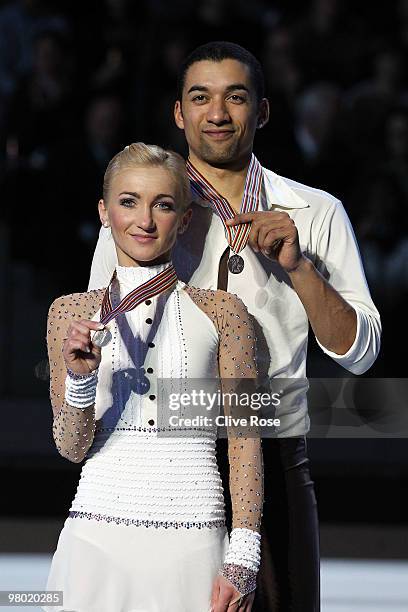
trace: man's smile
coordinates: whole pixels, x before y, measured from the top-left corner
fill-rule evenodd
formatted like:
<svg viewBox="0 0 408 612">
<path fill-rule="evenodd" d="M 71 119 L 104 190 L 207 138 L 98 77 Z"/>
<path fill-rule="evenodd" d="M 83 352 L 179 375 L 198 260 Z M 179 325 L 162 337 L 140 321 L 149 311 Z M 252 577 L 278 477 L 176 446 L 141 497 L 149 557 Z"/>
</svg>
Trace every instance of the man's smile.
<svg viewBox="0 0 408 612">
<path fill-rule="evenodd" d="M 203 133 L 210 138 L 214 140 L 225 140 L 229 138 L 234 134 L 234 130 L 220 129 L 216 129 L 212 128 L 204 130 L 203 129 Z"/>
</svg>

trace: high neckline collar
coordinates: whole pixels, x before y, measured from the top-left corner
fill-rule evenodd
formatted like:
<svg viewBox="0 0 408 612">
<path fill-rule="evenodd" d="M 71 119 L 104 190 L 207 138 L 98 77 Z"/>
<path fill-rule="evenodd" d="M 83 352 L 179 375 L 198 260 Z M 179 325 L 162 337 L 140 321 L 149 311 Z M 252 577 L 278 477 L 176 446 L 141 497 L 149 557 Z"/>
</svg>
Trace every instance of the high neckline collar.
<svg viewBox="0 0 408 612">
<path fill-rule="evenodd" d="M 131 289 L 135 288 L 147 281 L 151 279 L 171 265 L 171 262 L 164 262 L 166 263 L 148 266 L 124 266 L 116 265 L 116 277 L 121 287 L 125 287 Z"/>
</svg>

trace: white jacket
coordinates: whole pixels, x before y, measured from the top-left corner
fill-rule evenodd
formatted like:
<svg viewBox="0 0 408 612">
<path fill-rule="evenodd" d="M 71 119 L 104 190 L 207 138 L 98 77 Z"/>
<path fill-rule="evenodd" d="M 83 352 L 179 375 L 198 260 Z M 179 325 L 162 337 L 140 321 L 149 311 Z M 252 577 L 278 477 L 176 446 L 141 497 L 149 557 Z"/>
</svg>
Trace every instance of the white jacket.
<svg viewBox="0 0 408 612">
<path fill-rule="evenodd" d="M 328 350 L 317 341 L 322 350 L 335 361 L 354 374 L 362 374 L 369 369 L 377 357 L 380 347 L 381 327 L 380 316 L 370 296 L 353 228 L 341 202 L 330 194 L 282 177 L 264 168 L 263 195 L 261 206 L 263 210 L 284 210 L 292 217 L 297 227 L 301 249 L 330 283 L 355 310 L 357 315 L 357 333 L 353 344 L 345 354 L 339 355 Z M 229 274 L 228 291 L 239 296 L 255 319 L 258 342 L 258 364 L 261 375 L 284 388 L 284 397 L 274 416 L 281 418 L 281 427 L 277 435 L 286 436 L 304 435 L 309 429 L 306 394 L 308 387 L 306 376 L 307 343 L 309 323 L 305 310 L 288 277 L 279 264 L 268 259 L 246 246 L 241 253 L 246 266 L 241 274 Z M 227 245 L 222 223 L 207 203 L 199 202 L 194 205 L 194 213 L 189 229 L 179 238 L 173 254 L 173 262 L 181 279 L 196 287 L 215 290 L 217 283 L 219 260 Z M 89 290 L 107 286 L 117 261 L 115 247 L 109 229 L 101 228 L 92 264 Z M 290 379 L 281 384 L 275 379 Z"/>
</svg>

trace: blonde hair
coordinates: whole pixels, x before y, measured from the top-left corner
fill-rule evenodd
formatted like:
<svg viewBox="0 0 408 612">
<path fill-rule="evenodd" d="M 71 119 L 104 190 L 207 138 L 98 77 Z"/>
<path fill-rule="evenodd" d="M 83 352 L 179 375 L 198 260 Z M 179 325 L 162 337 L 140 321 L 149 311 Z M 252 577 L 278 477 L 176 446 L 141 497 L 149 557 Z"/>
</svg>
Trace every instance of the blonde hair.
<svg viewBox="0 0 408 612">
<path fill-rule="evenodd" d="M 115 155 L 109 163 L 105 172 L 103 186 L 103 197 L 106 205 L 113 177 L 119 172 L 137 166 L 163 166 L 171 175 L 174 179 L 176 184 L 177 203 L 180 210 L 184 211 L 188 209 L 191 203 L 191 196 L 189 179 L 186 171 L 185 162 L 182 156 L 170 150 L 166 150 L 156 145 L 149 145 L 141 142 L 129 144 L 121 151 Z"/>
</svg>

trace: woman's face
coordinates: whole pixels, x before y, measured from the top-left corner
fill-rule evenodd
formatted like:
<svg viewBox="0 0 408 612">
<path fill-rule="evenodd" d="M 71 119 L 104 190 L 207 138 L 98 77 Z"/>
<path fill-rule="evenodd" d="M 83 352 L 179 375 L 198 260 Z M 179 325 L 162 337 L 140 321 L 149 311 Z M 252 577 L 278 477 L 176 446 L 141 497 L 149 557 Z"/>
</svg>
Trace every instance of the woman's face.
<svg viewBox="0 0 408 612">
<path fill-rule="evenodd" d="M 99 201 L 99 211 L 102 224 L 109 224 L 116 247 L 119 266 L 152 265 L 165 262 L 170 259 L 170 253 L 178 234 L 185 230 L 190 219 L 191 209 L 184 213 L 178 200 L 175 179 L 163 166 L 142 166 L 123 170 L 115 174 L 112 179 L 107 202 Z"/>
</svg>

